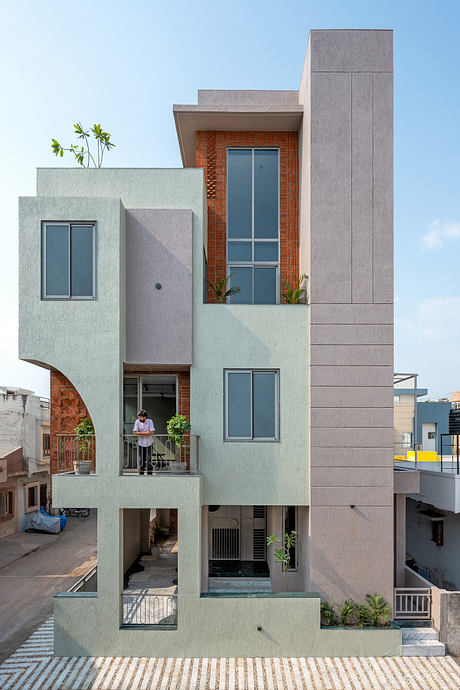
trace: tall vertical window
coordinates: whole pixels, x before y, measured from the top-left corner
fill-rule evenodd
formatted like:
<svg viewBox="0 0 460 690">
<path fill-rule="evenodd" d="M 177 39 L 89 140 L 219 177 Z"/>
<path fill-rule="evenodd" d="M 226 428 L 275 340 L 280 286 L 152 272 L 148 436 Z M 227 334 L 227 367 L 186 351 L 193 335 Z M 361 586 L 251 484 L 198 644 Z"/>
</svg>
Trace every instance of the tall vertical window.
<svg viewBox="0 0 460 690">
<path fill-rule="evenodd" d="M 262 440 L 275 441 L 279 439 L 278 371 L 256 370 L 226 370 L 225 375 L 225 440 Z"/>
<path fill-rule="evenodd" d="M 279 150 L 266 148 L 261 149 L 241 148 L 227 150 L 227 275 L 233 273 L 230 283 L 230 287 L 240 287 L 240 292 L 228 299 L 231 303 L 252 304 L 279 304 Z"/>
<path fill-rule="evenodd" d="M 93 299 L 95 295 L 95 224 L 71 223 L 43 223 L 42 228 L 42 298 L 47 299 Z"/>
</svg>

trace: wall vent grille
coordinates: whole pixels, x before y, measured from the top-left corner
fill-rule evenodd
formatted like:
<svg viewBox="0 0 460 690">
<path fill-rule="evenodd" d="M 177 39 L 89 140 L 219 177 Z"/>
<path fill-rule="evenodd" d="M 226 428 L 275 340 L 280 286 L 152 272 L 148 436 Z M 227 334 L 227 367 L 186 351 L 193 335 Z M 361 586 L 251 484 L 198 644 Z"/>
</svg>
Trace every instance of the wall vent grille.
<svg viewBox="0 0 460 690">
<path fill-rule="evenodd" d="M 240 557 L 240 547 L 239 528 L 212 528 L 212 559 L 217 560 L 238 560 Z"/>
<path fill-rule="evenodd" d="M 266 560 L 266 538 L 265 529 L 258 529 L 256 527 L 253 531 L 253 560 Z"/>
<path fill-rule="evenodd" d="M 265 518 L 265 506 L 253 506 L 253 518 Z"/>
</svg>

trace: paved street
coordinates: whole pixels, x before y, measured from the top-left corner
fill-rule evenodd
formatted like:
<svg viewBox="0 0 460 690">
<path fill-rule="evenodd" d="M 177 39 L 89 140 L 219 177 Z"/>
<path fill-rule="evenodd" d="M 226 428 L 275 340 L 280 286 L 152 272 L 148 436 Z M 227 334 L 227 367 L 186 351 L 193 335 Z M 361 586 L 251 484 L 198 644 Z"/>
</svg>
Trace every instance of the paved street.
<svg viewBox="0 0 460 690">
<path fill-rule="evenodd" d="M 52 598 L 55 593 L 66 590 L 96 563 L 97 544 L 96 535 L 96 515 L 93 510 L 91 516 L 86 519 L 75 517 L 70 518 L 64 531 L 57 535 L 26 533 L 17 533 L 0 540 L 0 662 L 14 652 L 30 635 L 36 628 L 52 614 Z"/>
<path fill-rule="evenodd" d="M 98 688 L 108 690 L 138 689 L 181 690 L 304 690 L 337 690 L 386 689 L 433 690 L 438 689 L 457 690 L 460 686 L 460 669 L 451 657 L 423 658 L 414 657 L 374 658 L 315 658 L 311 657 L 289 658 L 210 658 L 52 657 L 53 622 L 50 617 L 28 641 L 0 666 L 0 687 L 4 690 L 34 689 L 39 690 L 91 690 Z"/>
</svg>

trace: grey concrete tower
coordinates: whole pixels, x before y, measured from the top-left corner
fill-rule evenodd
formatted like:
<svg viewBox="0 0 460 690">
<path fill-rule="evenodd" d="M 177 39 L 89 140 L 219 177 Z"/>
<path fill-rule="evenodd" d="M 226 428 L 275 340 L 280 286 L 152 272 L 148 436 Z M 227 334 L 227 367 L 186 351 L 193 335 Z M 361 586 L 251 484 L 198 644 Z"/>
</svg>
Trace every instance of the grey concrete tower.
<svg viewBox="0 0 460 690">
<path fill-rule="evenodd" d="M 300 102 L 305 106 L 301 138 L 301 267 L 310 277 L 311 328 L 310 375 L 311 397 L 310 424 L 310 588 L 336 601 L 348 597 L 360 599 L 368 592 L 381 592 L 391 603 L 393 583 L 393 113 L 392 97 L 393 89 L 392 31 L 365 30 L 311 31 L 300 89 Z"/>
</svg>

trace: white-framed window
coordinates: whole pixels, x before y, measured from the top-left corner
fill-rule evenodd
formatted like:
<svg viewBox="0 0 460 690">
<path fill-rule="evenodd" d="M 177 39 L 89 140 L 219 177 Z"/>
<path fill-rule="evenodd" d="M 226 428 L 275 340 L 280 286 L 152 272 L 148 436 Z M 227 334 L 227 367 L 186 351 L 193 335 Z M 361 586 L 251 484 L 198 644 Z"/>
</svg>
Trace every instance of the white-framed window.
<svg viewBox="0 0 460 690">
<path fill-rule="evenodd" d="M 241 292 L 228 298 L 229 303 L 251 304 L 279 304 L 280 298 L 279 257 L 280 195 L 279 148 L 227 148 L 227 192 L 226 237 L 227 276 L 233 274 L 229 282 L 229 287 L 239 287 Z"/>
<path fill-rule="evenodd" d="M 224 420 L 224 440 L 241 441 L 279 441 L 279 371 L 260 369 L 254 370 L 232 369 L 224 372 L 225 405 Z"/>
<path fill-rule="evenodd" d="M 86 300 L 95 298 L 95 258 L 96 226 L 94 222 L 42 222 L 42 299 L 65 299 Z"/>
<path fill-rule="evenodd" d="M 27 484 L 24 486 L 25 496 L 25 512 L 30 512 L 39 510 L 39 495 L 40 483 L 34 483 L 32 484 Z"/>
</svg>

